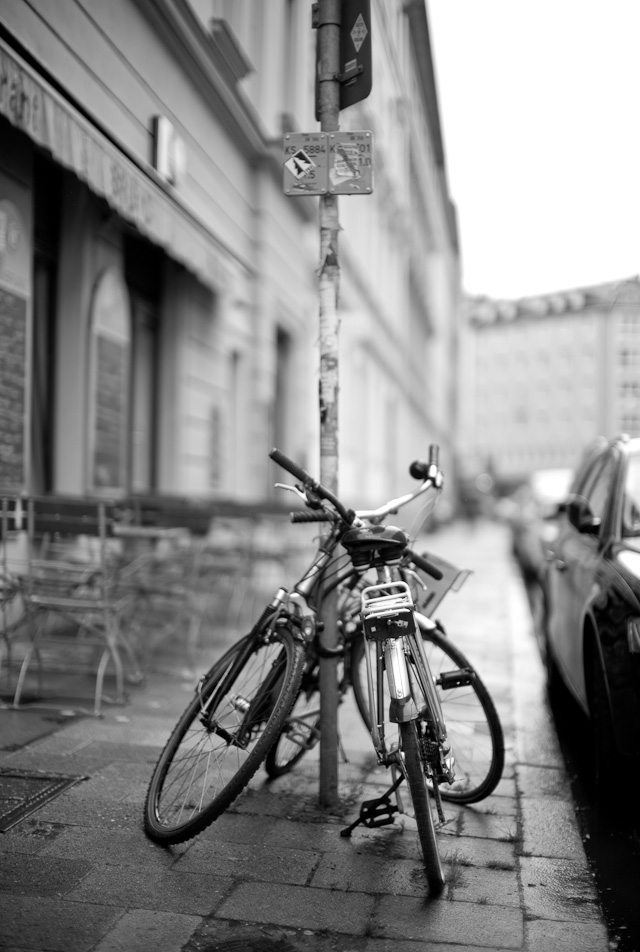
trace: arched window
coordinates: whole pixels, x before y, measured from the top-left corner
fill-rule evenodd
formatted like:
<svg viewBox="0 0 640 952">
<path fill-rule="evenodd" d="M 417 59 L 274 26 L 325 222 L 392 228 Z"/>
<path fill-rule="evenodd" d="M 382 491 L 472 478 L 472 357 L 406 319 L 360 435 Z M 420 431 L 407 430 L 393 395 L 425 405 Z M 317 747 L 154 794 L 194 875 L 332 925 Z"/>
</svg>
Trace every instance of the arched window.
<svg viewBox="0 0 640 952">
<path fill-rule="evenodd" d="M 131 320 L 129 295 L 122 275 L 118 267 L 109 267 L 99 276 L 94 292 L 91 308 L 90 361 L 90 398 L 91 402 L 89 450 L 89 488 L 97 492 L 124 492 L 127 487 L 128 459 L 129 373 L 131 343 Z"/>
</svg>

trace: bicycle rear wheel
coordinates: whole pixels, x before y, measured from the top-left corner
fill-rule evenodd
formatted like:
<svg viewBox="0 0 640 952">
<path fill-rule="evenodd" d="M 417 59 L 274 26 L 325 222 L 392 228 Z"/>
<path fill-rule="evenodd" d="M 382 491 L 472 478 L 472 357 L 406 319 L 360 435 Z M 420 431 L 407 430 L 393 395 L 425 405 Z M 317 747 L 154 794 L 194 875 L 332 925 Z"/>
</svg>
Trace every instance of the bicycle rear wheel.
<svg viewBox="0 0 640 952">
<path fill-rule="evenodd" d="M 399 724 L 403 762 L 403 770 L 412 800 L 424 862 L 426 875 L 430 891 L 434 894 L 440 893 L 444 887 L 445 881 L 443 869 L 439 854 L 430 802 L 422 760 L 415 721 L 410 721 Z"/>
<path fill-rule="evenodd" d="M 437 689 L 455 762 L 455 779 L 452 784 L 440 783 L 439 790 L 443 799 L 459 803 L 473 803 L 483 799 L 493 792 L 501 778 L 504 765 L 504 737 L 499 717 L 493 701 L 486 687 L 464 654 L 438 629 L 423 631 L 423 644 Z M 370 729 L 366 667 L 363 638 L 358 634 L 352 647 L 352 679 L 357 706 L 365 724 Z"/>
<path fill-rule="evenodd" d="M 318 662 L 314 659 L 303 675 L 300 691 L 296 700 L 284 723 L 281 733 L 268 752 L 265 762 L 265 769 L 270 778 L 274 779 L 288 773 L 320 739 L 320 699 Z"/>
<path fill-rule="evenodd" d="M 288 628 L 279 625 L 272 634 L 248 635 L 231 648 L 210 670 L 174 729 L 154 769 L 145 800 L 144 824 L 147 834 L 155 841 L 166 844 L 180 843 L 198 834 L 217 818 L 241 792 L 259 767 L 280 731 L 298 692 L 304 664 L 304 649 Z"/>
</svg>

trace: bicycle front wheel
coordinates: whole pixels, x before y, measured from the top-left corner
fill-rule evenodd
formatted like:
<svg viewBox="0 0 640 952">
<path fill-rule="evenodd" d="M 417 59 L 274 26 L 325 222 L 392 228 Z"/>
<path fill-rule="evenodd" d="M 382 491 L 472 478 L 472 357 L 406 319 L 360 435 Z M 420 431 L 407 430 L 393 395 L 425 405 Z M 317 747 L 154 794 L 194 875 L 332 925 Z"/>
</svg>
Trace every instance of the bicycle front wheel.
<svg viewBox="0 0 640 952">
<path fill-rule="evenodd" d="M 451 784 L 439 783 L 441 797 L 448 801 L 467 804 L 480 801 L 492 793 L 501 779 L 504 765 L 504 738 L 499 716 L 488 690 L 464 654 L 438 629 L 423 631 L 423 643 L 433 678 L 435 682 L 455 763 L 455 781 Z M 356 702 L 364 722 L 370 730 L 370 722 L 364 642 L 360 634 L 354 643 L 352 658 L 352 678 Z"/>
<path fill-rule="evenodd" d="M 304 649 L 287 627 L 279 627 L 267 638 L 245 637 L 230 649 L 211 669 L 173 731 L 155 767 L 146 796 L 144 815 L 145 830 L 152 839 L 163 844 L 180 843 L 198 834 L 217 818 L 243 790 L 259 767 L 279 733 L 299 690 L 304 664 Z"/>
<path fill-rule="evenodd" d="M 424 862 L 426 875 L 430 891 L 435 894 L 440 893 L 444 887 L 445 881 L 443 869 L 439 854 L 424 770 L 415 721 L 409 721 L 399 724 L 403 762 L 403 771 L 411 796 Z"/>
</svg>

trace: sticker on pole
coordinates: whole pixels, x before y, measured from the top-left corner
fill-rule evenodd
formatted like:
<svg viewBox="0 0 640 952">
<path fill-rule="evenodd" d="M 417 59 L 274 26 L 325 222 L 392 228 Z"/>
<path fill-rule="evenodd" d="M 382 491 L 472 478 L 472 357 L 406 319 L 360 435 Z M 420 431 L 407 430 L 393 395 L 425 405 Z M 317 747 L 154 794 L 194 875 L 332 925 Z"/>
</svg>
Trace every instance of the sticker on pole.
<svg viewBox="0 0 640 952">
<path fill-rule="evenodd" d="M 285 193 L 289 195 L 318 195 L 327 193 L 327 139 L 325 133 L 291 133 L 284 137 L 283 181 Z"/>
<path fill-rule="evenodd" d="M 373 192 L 373 134 L 369 131 L 329 133 L 329 194 L 369 194 Z"/>
</svg>

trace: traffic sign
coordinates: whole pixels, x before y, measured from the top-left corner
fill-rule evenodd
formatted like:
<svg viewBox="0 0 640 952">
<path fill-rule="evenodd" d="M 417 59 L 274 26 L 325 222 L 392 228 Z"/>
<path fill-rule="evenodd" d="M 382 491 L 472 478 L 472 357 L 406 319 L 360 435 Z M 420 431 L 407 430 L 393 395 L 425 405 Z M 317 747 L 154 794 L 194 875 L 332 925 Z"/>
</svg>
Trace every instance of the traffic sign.
<svg viewBox="0 0 640 952">
<path fill-rule="evenodd" d="M 370 0 L 342 0 L 342 19 L 340 41 L 340 67 L 341 71 L 340 102 L 340 111 L 368 97 L 372 87 L 372 56 Z"/>
<path fill-rule="evenodd" d="M 373 190 L 373 134 L 369 131 L 354 131 L 329 133 L 329 158 L 328 177 L 329 193 L 346 195 L 361 194 L 370 194 Z"/>
<path fill-rule="evenodd" d="M 285 193 L 289 195 L 319 195 L 326 194 L 328 189 L 328 146 L 326 133 L 291 133 L 285 135 L 283 144 L 284 150 L 283 172 Z"/>
</svg>

